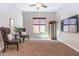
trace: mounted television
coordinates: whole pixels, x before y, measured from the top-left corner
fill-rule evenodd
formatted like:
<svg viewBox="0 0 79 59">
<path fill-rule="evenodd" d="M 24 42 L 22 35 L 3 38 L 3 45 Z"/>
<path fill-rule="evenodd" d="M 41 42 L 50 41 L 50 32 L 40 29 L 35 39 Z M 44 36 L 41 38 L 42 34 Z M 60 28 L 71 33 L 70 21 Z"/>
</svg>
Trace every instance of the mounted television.
<svg viewBox="0 0 79 59">
<path fill-rule="evenodd" d="M 61 21 L 61 31 L 70 32 L 78 32 L 78 15 L 76 15 L 71 17 L 70 17 Z"/>
</svg>

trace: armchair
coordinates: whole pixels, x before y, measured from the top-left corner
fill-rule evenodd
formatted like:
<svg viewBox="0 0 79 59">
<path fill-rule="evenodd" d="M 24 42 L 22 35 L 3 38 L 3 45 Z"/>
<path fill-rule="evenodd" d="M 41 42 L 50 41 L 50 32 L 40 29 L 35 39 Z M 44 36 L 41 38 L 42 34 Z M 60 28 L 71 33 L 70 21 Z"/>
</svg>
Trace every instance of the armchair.
<svg viewBox="0 0 79 59">
<path fill-rule="evenodd" d="M 19 49 L 19 41 L 14 39 L 10 41 L 9 40 L 7 36 L 7 34 L 11 33 L 10 32 L 10 28 L 6 28 L 2 27 L 0 29 L 3 40 L 4 44 L 3 54 L 5 51 L 7 47 L 8 49 L 8 45 L 16 45 L 17 47 L 17 51 L 19 51 L 18 47 Z"/>
</svg>

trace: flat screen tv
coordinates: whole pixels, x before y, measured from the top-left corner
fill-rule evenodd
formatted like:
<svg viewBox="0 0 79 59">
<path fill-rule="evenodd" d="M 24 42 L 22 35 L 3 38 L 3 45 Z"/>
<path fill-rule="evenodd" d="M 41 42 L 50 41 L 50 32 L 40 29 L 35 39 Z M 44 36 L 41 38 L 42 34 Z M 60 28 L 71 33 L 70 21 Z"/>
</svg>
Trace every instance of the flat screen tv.
<svg viewBox="0 0 79 59">
<path fill-rule="evenodd" d="M 72 16 L 61 21 L 61 31 L 68 32 L 78 32 L 78 15 L 74 15 L 76 16 Z"/>
</svg>

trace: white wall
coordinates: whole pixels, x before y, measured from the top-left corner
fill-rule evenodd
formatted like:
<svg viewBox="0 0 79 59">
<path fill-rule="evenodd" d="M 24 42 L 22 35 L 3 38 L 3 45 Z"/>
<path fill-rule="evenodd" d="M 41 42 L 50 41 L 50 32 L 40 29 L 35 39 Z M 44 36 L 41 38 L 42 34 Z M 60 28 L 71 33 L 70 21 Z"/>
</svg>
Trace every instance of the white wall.
<svg viewBox="0 0 79 59">
<path fill-rule="evenodd" d="M 19 27 L 23 27 L 22 12 L 21 14 L 21 12 L 16 6 L 15 4 L 5 3 L 0 3 L 0 28 L 1 26 L 8 27 L 9 27 L 9 18 L 13 18 L 15 21 L 15 26 Z M 1 39 L 0 40 L 0 51 L 3 47 L 2 44 L 3 46 L 2 42 L 2 39 Z M 1 37 L 0 35 L 0 39 Z"/>
<path fill-rule="evenodd" d="M 73 3 L 69 4 L 64 4 L 64 6 L 59 9 L 56 15 L 56 17 L 58 21 L 59 25 L 58 23 L 58 30 L 57 28 L 58 33 L 57 31 L 58 35 L 57 36 L 59 40 L 70 46 L 78 51 L 79 51 L 79 33 L 72 33 L 62 32 L 60 31 L 61 27 L 60 28 L 61 22 L 60 24 L 61 20 L 62 20 L 71 16 L 78 14 L 79 16 L 79 4 L 76 4 Z"/>
<path fill-rule="evenodd" d="M 22 20 L 21 11 L 17 8 L 15 4 L 5 3 L 0 3 L 0 28 L 2 26 L 9 27 L 9 18 L 13 18 L 15 21 L 15 26 L 23 27 L 21 26 L 23 26 L 22 23 L 23 25 Z"/>
<path fill-rule="evenodd" d="M 55 13 L 51 12 L 39 12 L 41 13 L 37 12 L 23 12 L 23 25 L 26 29 L 27 33 L 31 36 L 29 37 L 42 37 L 40 36 L 48 37 L 48 28 L 49 24 L 48 26 L 49 21 L 55 20 Z M 37 17 L 35 16 L 40 17 L 46 17 L 46 33 L 44 34 L 37 34 L 33 33 L 33 17 Z"/>
</svg>

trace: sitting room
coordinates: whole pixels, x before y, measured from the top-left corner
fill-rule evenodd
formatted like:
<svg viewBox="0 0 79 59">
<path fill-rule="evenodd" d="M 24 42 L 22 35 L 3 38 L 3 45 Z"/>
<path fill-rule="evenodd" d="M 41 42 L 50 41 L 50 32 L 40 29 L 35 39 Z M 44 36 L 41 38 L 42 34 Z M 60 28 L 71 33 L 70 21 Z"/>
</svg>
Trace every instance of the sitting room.
<svg viewBox="0 0 79 59">
<path fill-rule="evenodd" d="M 0 3 L 0 56 L 79 56 L 79 25 L 79 3 L 65 3 L 67 4 L 63 3 Z"/>
</svg>

